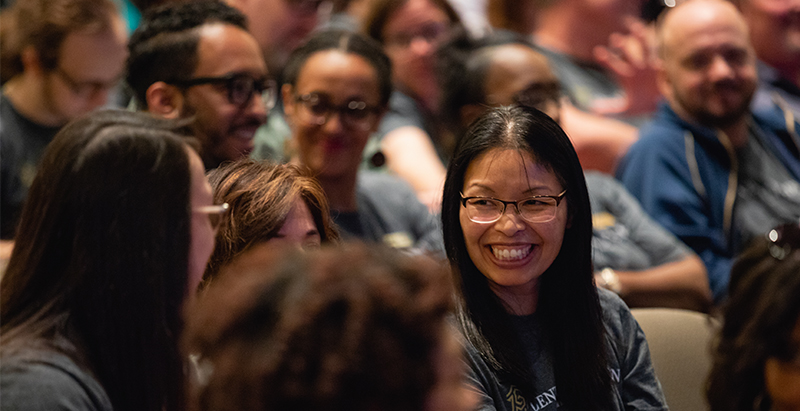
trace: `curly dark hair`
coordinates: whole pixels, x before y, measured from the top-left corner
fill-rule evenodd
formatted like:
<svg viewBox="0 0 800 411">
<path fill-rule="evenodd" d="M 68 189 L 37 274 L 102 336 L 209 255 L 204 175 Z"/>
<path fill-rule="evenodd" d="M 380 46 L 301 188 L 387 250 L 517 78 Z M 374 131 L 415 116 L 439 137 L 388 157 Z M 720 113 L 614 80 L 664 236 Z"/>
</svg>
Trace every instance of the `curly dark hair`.
<svg viewBox="0 0 800 411">
<path fill-rule="evenodd" d="M 150 9 L 143 17 L 139 27 L 133 33 L 129 41 L 129 54 L 127 65 L 126 82 L 133 92 L 139 106 L 143 109 L 147 108 L 146 92 L 150 85 L 158 81 L 184 80 L 190 78 L 197 66 L 197 50 L 200 39 L 198 28 L 206 24 L 217 23 L 229 24 L 247 30 L 247 19 L 242 13 L 218 0 L 197 0 L 193 1 L 169 3 Z"/>
<path fill-rule="evenodd" d="M 199 354 L 198 370 L 211 372 L 202 379 L 193 397 L 198 410 L 269 410 L 416 411 L 424 409 L 425 402 L 437 381 L 436 358 L 448 334 L 446 317 L 452 308 L 451 287 L 447 273 L 441 263 L 423 256 L 411 257 L 391 249 L 354 243 L 341 248 L 332 247 L 312 252 L 265 256 L 261 254 L 241 259 L 221 273 L 220 278 L 209 286 L 190 311 L 184 343 L 189 353 Z"/>
<path fill-rule="evenodd" d="M 772 401 L 765 392 L 764 375 L 765 361 L 771 357 L 789 361 L 793 355 L 791 335 L 800 317 L 800 253 L 795 250 L 786 255 L 775 253 L 774 244 L 764 236 L 756 239 L 740 256 L 732 266 L 728 300 L 722 309 L 723 325 L 713 352 L 714 360 L 707 387 L 707 395 L 712 411 L 770 410 Z M 784 258 L 774 258 L 773 253 Z M 795 222 L 794 229 L 800 231 Z"/>
</svg>

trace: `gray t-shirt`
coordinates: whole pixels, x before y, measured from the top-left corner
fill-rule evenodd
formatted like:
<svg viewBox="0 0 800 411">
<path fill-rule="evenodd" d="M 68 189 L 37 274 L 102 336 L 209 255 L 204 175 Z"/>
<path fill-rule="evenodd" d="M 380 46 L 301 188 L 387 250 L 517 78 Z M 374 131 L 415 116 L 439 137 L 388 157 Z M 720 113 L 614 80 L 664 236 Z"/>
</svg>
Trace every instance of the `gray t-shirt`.
<svg viewBox="0 0 800 411">
<path fill-rule="evenodd" d="M 608 365 L 614 387 L 615 410 L 668 410 L 661 388 L 651 363 L 649 350 L 644 334 L 625 304 L 615 293 L 599 288 L 600 302 L 602 307 L 609 361 Z M 521 339 L 525 341 L 526 355 L 536 375 L 534 386 L 536 394 L 534 398 L 526 398 L 514 385 L 502 382 L 485 362 L 475 348 L 467 344 L 467 359 L 470 367 L 468 381 L 476 390 L 479 396 L 479 411 L 538 411 L 565 410 L 558 403 L 552 354 L 547 337 L 543 332 L 539 320 L 534 316 L 511 317 Z"/>
<path fill-rule="evenodd" d="M 402 180 L 389 174 L 367 171 L 361 171 L 358 176 L 357 185 L 357 211 L 347 213 L 331 210 L 332 219 L 340 228 L 344 238 L 357 238 L 369 242 L 380 242 L 395 248 L 425 250 L 444 257 L 443 240 L 438 220 L 428 212 L 428 208 L 419 201 L 412 188 Z"/>
<path fill-rule="evenodd" d="M 601 173 L 586 171 L 585 176 L 591 204 L 593 220 L 593 236 L 592 243 L 593 261 L 595 270 L 606 268 L 623 271 L 635 271 L 648 269 L 685 258 L 693 253 L 685 244 L 655 221 L 644 211 L 636 199 L 613 177 Z"/>
<path fill-rule="evenodd" d="M 98 381 L 66 355 L 52 350 L 38 349 L 30 349 L 23 352 L 3 356 L 0 362 L 0 409 L 4 411 L 113 411 L 111 401 Z"/>
</svg>

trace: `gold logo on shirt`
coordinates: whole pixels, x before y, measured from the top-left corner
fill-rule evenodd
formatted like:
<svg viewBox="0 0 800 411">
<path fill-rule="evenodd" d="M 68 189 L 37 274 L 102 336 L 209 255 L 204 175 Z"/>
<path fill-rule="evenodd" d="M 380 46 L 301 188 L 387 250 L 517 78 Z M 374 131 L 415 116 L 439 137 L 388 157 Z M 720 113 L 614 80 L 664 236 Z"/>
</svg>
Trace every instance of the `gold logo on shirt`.
<svg viewBox="0 0 800 411">
<path fill-rule="evenodd" d="M 526 402 L 524 398 L 520 392 L 517 388 L 512 386 L 506 396 L 506 398 L 512 406 L 512 411 L 524 411 L 526 407 Z"/>
</svg>

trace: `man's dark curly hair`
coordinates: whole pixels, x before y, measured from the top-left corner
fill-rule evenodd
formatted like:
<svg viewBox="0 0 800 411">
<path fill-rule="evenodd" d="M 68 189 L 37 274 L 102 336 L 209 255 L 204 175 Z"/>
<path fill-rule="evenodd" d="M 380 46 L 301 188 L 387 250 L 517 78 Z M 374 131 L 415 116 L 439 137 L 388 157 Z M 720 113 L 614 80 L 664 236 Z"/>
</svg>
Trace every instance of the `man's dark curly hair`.
<svg viewBox="0 0 800 411">
<path fill-rule="evenodd" d="M 200 0 L 177 3 L 168 3 L 151 9 L 144 15 L 140 25 L 131 36 L 128 47 L 129 51 L 126 80 L 133 92 L 141 109 L 147 109 L 146 93 L 149 86 L 158 81 L 182 80 L 189 79 L 195 71 L 197 64 L 197 50 L 200 37 L 197 29 L 203 25 L 215 23 L 231 24 L 247 31 L 247 19 L 241 12 L 217 0 Z"/>
<path fill-rule="evenodd" d="M 217 282 L 212 283 L 189 310 L 188 328 L 184 342 L 188 352 L 199 355 L 199 371 L 209 371 L 194 392 L 195 409 L 205 411 L 240 410 L 421 411 L 438 381 L 437 361 L 448 338 L 447 317 L 452 308 L 450 279 L 441 263 L 425 257 L 411 257 L 392 249 L 355 244 L 337 248 L 326 248 L 313 252 L 276 255 L 265 260 L 262 255 L 239 263 L 222 272 Z"/>
</svg>

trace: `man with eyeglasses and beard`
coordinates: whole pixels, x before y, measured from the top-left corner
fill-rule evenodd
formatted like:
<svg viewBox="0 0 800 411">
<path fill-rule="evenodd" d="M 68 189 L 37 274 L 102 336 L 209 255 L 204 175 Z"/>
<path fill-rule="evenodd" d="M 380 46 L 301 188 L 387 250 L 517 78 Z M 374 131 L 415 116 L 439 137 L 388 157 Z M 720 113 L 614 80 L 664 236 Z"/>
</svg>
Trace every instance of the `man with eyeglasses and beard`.
<svg viewBox="0 0 800 411">
<path fill-rule="evenodd" d="M 726 293 L 732 259 L 753 239 L 781 222 L 796 220 L 800 217 L 800 148 L 796 132 L 800 127 L 795 119 L 786 118 L 777 110 L 751 112 L 750 105 L 757 83 L 755 54 L 749 42 L 747 24 L 733 5 L 723 0 L 695 0 L 683 3 L 667 12 L 660 20 L 658 28 L 659 53 L 662 60 L 658 75 L 659 88 L 669 104 L 661 107 L 654 120 L 640 130 L 640 140 L 633 145 L 618 168 L 617 175 L 629 191 L 636 196 L 651 216 L 686 243 L 705 261 L 715 302 L 719 302 Z"/>
<path fill-rule="evenodd" d="M 139 27 L 130 38 L 127 81 L 133 90 L 139 108 L 156 115 L 171 118 L 191 118 L 194 132 L 201 144 L 201 153 L 206 169 L 215 168 L 224 162 L 246 157 L 253 149 L 253 138 L 257 129 L 265 123 L 269 111 L 274 103 L 276 92 L 274 81 L 269 78 L 268 71 L 259 45 L 247 29 L 246 18 L 237 10 L 219 1 L 204 0 L 184 3 L 172 3 L 152 9 L 145 15 Z"/>
<path fill-rule="evenodd" d="M 13 238 L 20 212 L 45 147 L 61 127 L 69 121 L 107 103 L 110 91 L 118 84 L 124 70 L 127 36 L 125 24 L 112 0 L 17 0 L 13 6 L 3 10 L 0 24 L 2 44 L 2 96 L 0 100 L 0 155 L 2 159 L 0 220 L 0 230 L 4 240 Z"/>
</svg>

